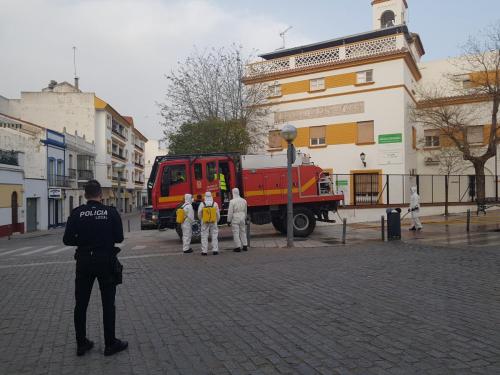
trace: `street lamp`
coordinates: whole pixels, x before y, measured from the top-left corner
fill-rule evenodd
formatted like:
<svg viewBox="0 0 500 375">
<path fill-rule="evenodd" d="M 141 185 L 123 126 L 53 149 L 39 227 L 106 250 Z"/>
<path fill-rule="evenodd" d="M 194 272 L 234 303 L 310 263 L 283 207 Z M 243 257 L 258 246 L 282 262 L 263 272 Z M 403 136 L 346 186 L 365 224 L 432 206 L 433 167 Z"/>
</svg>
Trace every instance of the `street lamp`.
<svg viewBox="0 0 500 375">
<path fill-rule="evenodd" d="M 360 158 L 364 166 L 365 168 L 366 166 L 366 155 L 363 151 L 360 155 Z"/>
<path fill-rule="evenodd" d="M 118 199 L 117 206 L 118 212 L 122 212 L 122 203 L 121 184 L 121 180 L 123 171 L 126 167 L 125 164 L 121 163 L 114 163 L 113 167 L 118 173 Z"/>
<path fill-rule="evenodd" d="M 297 129 L 292 125 L 288 124 L 283 127 L 281 131 L 281 137 L 286 141 L 288 145 L 287 150 L 287 175 L 288 185 L 287 208 L 287 247 L 293 247 L 293 201 L 292 188 L 293 184 L 292 177 L 292 165 L 294 161 L 294 149 L 293 142 L 297 135 Z"/>
</svg>

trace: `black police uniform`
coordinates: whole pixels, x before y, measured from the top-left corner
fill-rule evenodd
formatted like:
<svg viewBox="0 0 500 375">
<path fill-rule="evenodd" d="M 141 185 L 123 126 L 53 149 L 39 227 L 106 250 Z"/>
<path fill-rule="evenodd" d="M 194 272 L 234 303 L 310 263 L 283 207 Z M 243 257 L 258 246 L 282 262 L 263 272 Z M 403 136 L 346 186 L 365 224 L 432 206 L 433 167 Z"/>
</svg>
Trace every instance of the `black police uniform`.
<svg viewBox="0 0 500 375">
<path fill-rule="evenodd" d="M 115 341 L 115 305 L 116 283 L 113 272 L 113 265 L 116 259 L 115 243 L 121 243 L 124 238 L 121 218 L 114 207 L 106 206 L 96 201 L 88 201 L 87 204 L 75 208 L 68 219 L 63 239 L 64 245 L 78 246 L 75 254 L 76 264 L 74 320 L 77 344 L 81 345 L 85 344 L 86 336 L 86 313 L 94 281 L 97 277 L 101 294 L 103 311 L 104 334 L 106 347 L 113 345 Z"/>
</svg>

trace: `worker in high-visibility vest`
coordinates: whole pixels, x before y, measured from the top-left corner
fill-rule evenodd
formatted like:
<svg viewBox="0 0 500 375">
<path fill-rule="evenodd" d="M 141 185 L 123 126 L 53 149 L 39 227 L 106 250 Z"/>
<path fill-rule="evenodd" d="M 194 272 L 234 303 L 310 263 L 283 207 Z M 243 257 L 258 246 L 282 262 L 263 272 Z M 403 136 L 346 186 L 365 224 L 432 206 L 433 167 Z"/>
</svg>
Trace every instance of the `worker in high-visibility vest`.
<svg viewBox="0 0 500 375">
<path fill-rule="evenodd" d="M 219 181 L 219 185 L 221 190 L 221 201 L 224 202 L 227 196 L 227 187 L 224 174 L 223 173 L 219 173 L 218 177 Z M 217 174 L 215 174 L 215 179 L 217 179 Z"/>
</svg>

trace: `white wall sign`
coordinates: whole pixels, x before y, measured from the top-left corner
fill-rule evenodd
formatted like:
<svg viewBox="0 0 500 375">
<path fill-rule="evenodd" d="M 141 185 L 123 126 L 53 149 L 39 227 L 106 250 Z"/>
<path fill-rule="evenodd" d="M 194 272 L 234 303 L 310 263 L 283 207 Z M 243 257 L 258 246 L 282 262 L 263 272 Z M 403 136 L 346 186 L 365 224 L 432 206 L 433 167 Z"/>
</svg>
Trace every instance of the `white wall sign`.
<svg viewBox="0 0 500 375">
<path fill-rule="evenodd" d="M 61 199 L 62 197 L 62 189 L 60 188 L 52 188 L 48 190 L 48 198 L 53 199 Z"/>
<path fill-rule="evenodd" d="M 378 151 L 378 164 L 383 165 L 392 165 L 403 164 L 403 149 L 400 147 L 390 147 L 392 148 L 386 147 L 380 147 Z"/>
</svg>

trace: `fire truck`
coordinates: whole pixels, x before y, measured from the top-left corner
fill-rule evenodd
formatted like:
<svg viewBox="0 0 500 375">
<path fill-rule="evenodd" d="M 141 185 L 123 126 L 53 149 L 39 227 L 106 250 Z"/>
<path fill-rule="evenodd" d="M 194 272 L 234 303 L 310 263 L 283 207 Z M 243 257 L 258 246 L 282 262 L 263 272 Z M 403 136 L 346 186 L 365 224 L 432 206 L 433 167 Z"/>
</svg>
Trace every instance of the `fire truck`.
<svg viewBox="0 0 500 375">
<path fill-rule="evenodd" d="M 176 222 L 176 210 L 184 203 L 184 194 L 189 193 L 193 195 L 193 206 L 196 214 L 199 203 L 203 200 L 206 191 L 210 191 L 221 209 L 220 225 L 227 223 L 227 212 L 232 188 L 238 187 L 242 196 L 247 200 L 249 220 L 254 224 L 261 225 L 271 223 L 277 231 L 286 234 L 287 178 L 286 155 L 241 155 L 237 153 L 210 153 L 212 154 L 158 156 L 155 160 L 148 183 L 148 195 L 156 216 L 159 229 L 174 228 L 181 237 L 181 228 Z M 335 212 L 345 196 L 335 193 L 333 181 L 330 175 L 310 161 L 306 155 L 298 153 L 292 166 L 293 186 L 293 213 L 294 235 L 298 237 L 306 237 L 314 231 L 317 221 L 335 222 L 329 218 L 329 212 Z M 201 229 L 199 219 L 193 225 L 193 241 L 199 240 Z M 221 190 L 221 174 L 225 180 L 226 190 Z"/>
</svg>

